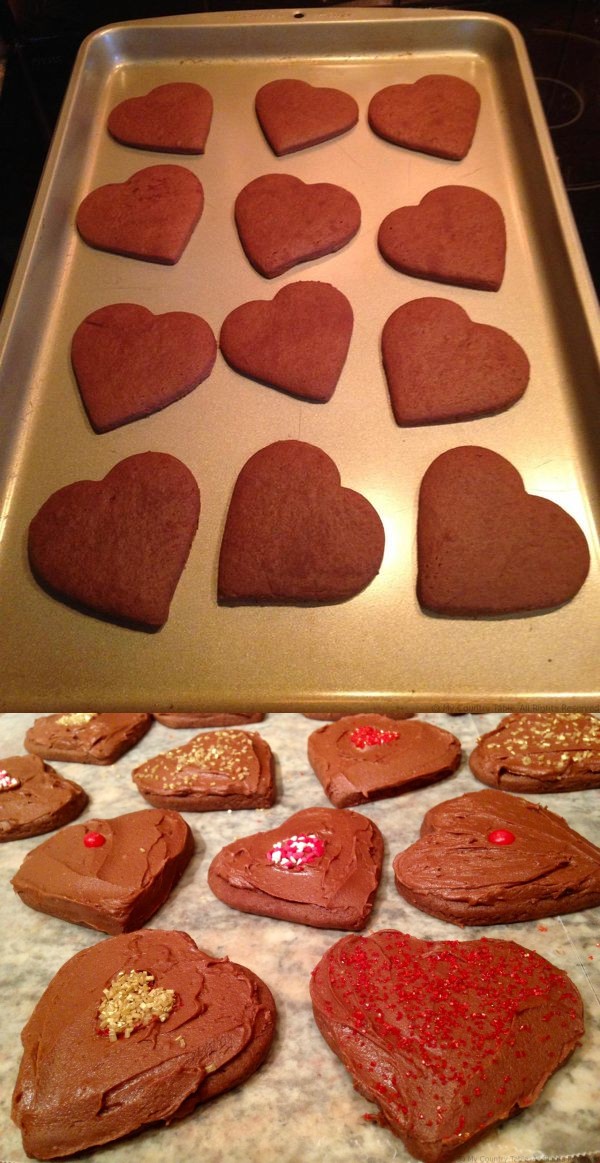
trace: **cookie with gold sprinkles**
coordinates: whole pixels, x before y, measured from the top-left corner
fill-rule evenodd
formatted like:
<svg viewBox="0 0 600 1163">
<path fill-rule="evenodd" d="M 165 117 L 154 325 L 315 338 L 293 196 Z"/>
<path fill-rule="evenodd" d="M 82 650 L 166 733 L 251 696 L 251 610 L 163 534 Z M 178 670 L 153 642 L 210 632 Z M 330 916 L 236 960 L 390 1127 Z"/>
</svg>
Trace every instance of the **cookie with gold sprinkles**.
<svg viewBox="0 0 600 1163">
<path fill-rule="evenodd" d="M 258 733 L 230 729 L 206 731 L 185 744 L 151 758 L 133 770 L 132 779 L 145 799 L 155 807 L 174 808 L 181 811 L 211 811 L 270 807 L 276 800 L 274 757 L 268 744 Z"/>
<path fill-rule="evenodd" d="M 469 759 L 471 769 L 476 778 L 489 786 L 515 792 L 547 793 L 583 790 L 600 787 L 600 719 L 593 714 L 560 712 L 539 712 L 535 713 L 515 713 L 505 716 L 495 728 L 481 737 Z"/>
<path fill-rule="evenodd" d="M 268 986 L 249 969 L 226 958 L 217 958 L 201 950 L 185 932 L 149 929 L 107 939 L 76 954 L 60 968 L 41 997 L 22 1033 L 23 1055 L 13 1097 L 12 1116 L 21 1131 L 26 1154 L 37 1159 L 61 1158 L 121 1139 L 143 1129 L 175 1121 L 191 1113 L 199 1105 L 244 1082 L 261 1066 L 269 1051 L 276 1026 L 276 1006 Z"/>
</svg>

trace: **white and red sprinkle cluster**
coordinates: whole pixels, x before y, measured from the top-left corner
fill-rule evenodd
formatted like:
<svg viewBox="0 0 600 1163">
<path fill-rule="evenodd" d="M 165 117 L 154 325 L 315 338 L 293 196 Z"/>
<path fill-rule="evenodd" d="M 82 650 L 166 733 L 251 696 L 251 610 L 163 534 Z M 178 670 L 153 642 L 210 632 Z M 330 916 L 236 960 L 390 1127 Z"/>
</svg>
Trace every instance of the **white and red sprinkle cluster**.
<svg viewBox="0 0 600 1163">
<path fill-rule="evenodd" d="M 267 860 L 278 867 L 284 869 L 299 868 L 322 856 L 325 850 L 325 843 L 315 834 L 296 834 L 284 840 L 276 842 L 267 853 Z"/>
<path fill-rule="evenodd" d="M 17 778 L 13 776 L 7 771 L 3 769 L 0 769 L 0 792 L 5 791 L 12 790 L 21 786 L 21 781 Z"/>
</svg>

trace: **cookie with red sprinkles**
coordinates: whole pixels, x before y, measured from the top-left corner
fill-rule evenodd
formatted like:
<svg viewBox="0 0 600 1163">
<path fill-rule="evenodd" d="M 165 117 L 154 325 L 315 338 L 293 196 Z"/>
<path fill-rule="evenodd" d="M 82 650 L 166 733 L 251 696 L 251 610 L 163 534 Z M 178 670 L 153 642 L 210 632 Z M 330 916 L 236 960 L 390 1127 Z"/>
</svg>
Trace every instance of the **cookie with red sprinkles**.
<svg viewBox="0 0 600 1163">
<path fill-rule="evenodd" d="M 328 950 L 312 972 L 310 991 L 315 1020 L 324 1039 L 350 1073 L 356 1090 L 380 1109 L 377 1121 L 399 1137 L 412 1155 L 426 1163 L 440 1163 L 473 1144 L 504 1119 L 533 1104 L 547 1082 L 580 1043 L 584 1033 L 582 997 L 567 974 L 536 953 L 511 941 L 488 939 L 473 941 L 424 941 L 390 929 L 362 936 L 346 935 Z"/>
<path fill-rule="evenodd" d="M 452 774 L 460 765 L 461 751 L 459 740 L 449 732 L 423 720 L 415 719 L 402 720 L 378 714 L 348 715 L 314 731 L 308 738 L 308 756 L 310 764 L 334 807 L 345 808 L 397 794 L 436 782 Z"/>
</svg>

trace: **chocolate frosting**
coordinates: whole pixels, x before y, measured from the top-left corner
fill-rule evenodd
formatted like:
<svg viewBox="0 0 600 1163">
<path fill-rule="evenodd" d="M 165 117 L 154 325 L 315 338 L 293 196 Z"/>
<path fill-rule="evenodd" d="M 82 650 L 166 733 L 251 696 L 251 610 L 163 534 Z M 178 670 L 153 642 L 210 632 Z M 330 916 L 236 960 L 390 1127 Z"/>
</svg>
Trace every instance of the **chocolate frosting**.
<svg viewBox="0 0 600 1163">
<path fill-rule="evenodd" d="M 514 713 L 503 718 L 496 728 L 481 737 L 469 760 L 474 775 L 483 783 L 510 791 L 541 793 L 581 790 L 600 786 L 600 719 L 593 715 L 583 713 Z"/>
<path fill-rule="evenodd" d="M 213 859 L 208 872 L 208 885 L 218 898 L 241 911 L 298 922 L 321 928 L 339 928 L 357 930 L 363 928 L 371 912 L 381 873 L 383 854 L 383 839 L 377 826 L 364 815 L 351 811 L 328 808 L 309 808 L 296 813 L 276 828 L 239 839 L 222 849 Z M 290 870 L 270 862 L 267 855 L 276 844 L 298 835 L 316 835 L 324 845 L 323 855 Z"/>
<path fill-rule="evenodd" d="M 243 1080 L 259 1066 L 269 1050 L 277 1012 L 268 987 L 247 968 L 200 951 L 187 933 L 146 930 L 105 940 L 75 955 L 60 969 L 41 998 L 22 1034 L 24 1053 L 13 1097 L 12 1117 L 21 1129 L 25 1151 L 38 1159 L 52 1159 L 112 1141 L 157 1122 L 168 1123 L 189 1113 L 195 1106 Z M 176 1003 L 164 1022 L 155 1021 L 114 1042 L 98 1031 L 98 1013 L 104 990 L 119 973 L 133 970 L 151 973 L 155 988 L 174 990 Z"/>
<path fill-rule="evenodd" d="M 320 1032 L 352 1076 L 357 1091 L 380 1107 L 380 1121 L 402 1139 L 410 1152 L 427 1163 L 436 1163 L 468 1144 L 498 1122 L 534 1102 L 550 1076 L 568 1056 L 583 1034 L 583 1006 L 577 990 L 566 974 L 535 953 L 509 941 L 481 939 L 477 941 L 424 941 L 387 929 L 364 937 L 344 936 L 325 954 L 314 970 L 310 986 L 314 1015 Z"/>
<path fill-rule="evenodd" d="M 39 911 L 110 934 L 116 934 L 140 927 L 165 901 L 190 860 L 194 850 L 193 833 L 179 813 L 156 809 L 144 809 L 111 819 L 90 819 L 63 829 L 39 845 L 27 855 L 10 883 L 26 905 Z M 89 833 L 98 833 L 106 840 L 100 847 L 87 847 L 83 837 Z"/>
<path fill-rule="evenodd" d="M 61 776 L 37 756 L 16 756 L 0 760 L 0 769 L 19 782 L 19 786 L 0 791 L 0 842 L 21 839 L 42 834 L 69 823 L 83 811 L 89 801 L 86 792 L 76 783 Z"/>
<path fill-rule="evenodd" d="M 424 817 L 420 839 L 394 859 L 395 884 L 402 896 L 423 911 L 459 925 L 493 924 L 522 921 L 576 911 L 600 905 L 600 849 L 575 832 L 562 817 L 535 803 L 505 792 L 483 790 L 448 800 L 430 809 Z M 492 842 L 488 837 L 498 829 L 509 831 L 515 839 L 506 845 Z"/>
<path fill-rule="evenodd" d="M 220 727 L 259 722 L 265 718 L 264 713 L 183 713 L 169 712 L 167 713 L 154 713 L 153 717 L 162 724 L 174 728 L 215 727 Z"/>
<path fill-rule="evenodd" d="M 275 799 L 275 787 L 273 758 L 268 744 L 258 733 L 227 729 L 221 731 L 205 732 L 193 738 L 190 742 L 154 757 L 133 770 L 132 778 L 143 796 L 152 804 L 171 807 L 184 811 L 223 810 L 251 807 L 270 807 Z"/>
<path fill-rule="evenodd" d="M 460 764 L 461 752 L 459 740 L 449 732 L 422 720 L 412 719 L 404 721 L 376 714 L 361 714 L 345 717 L 312 733 L 308 741 L 308 759 L 329 798 L 336 807 L 348 807 L 400 793 L 441 779 L 453 773 Z M 357 729 L 370 727 L 395 734 L 397 738 L 361 749 L 353 744 L 351 736 Z"/>
<path fill-rule="evenodd" d="M 93 764 L 111 764 L 139 741 L 149 728 L 152 722 L 151 714 L 140 713 L 60 713 L 36 719 L 33 725 L 26 734 L 24 744 L 27 751 L 45 758 Z"/>
</svg>

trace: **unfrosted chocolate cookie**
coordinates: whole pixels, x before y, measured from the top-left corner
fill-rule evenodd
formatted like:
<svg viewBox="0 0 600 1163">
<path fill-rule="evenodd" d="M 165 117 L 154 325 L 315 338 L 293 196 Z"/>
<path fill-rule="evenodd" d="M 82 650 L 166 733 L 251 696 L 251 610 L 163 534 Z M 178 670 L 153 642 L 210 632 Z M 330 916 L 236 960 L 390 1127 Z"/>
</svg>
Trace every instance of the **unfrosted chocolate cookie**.
<svg viewBox="0 0 600 1163">
<path fill-rule="evenodd" d="M 477 89 L 469 82 L 459 77 L 448 74 L 428 74 L 411 83 L 395 84 L 379 90 L 371 99 L 368 109 L 368 122 L 376 134 L 396 145 L 451 160 L 461 160 L 468 152 L 471 146 L 478 120 L 481 102 Z"/>
<path fill-rule="evenodd" d="M 107 765 L 115 762 L 144 736 L 151 726 L 152 718 L 149 713 L 129 713 L 77 712 L 53 714 L 36 719 L 25 735 L 24 745 L 27 751 L 44 759 L 90 764 Z"/>
<path fill-rule="evenodd" d="M 151 758 L 133 770 L 132 778 L 138 789 L 147 801 L 157 807 L 173 808 L 182 811 L 207 811 L 270 807 L 275 802 L 276 794 L 274 759 L 269 745 L 258 733 L 228 729 L 203 732 L 188 743 Z"/>
<path fill-rule="evenodd" d="M 544 712 L 513 713 L 502 719 L 498 726 L 480 738 L 469 759 L 471 769 L 476 778 L 487 785 L 513 792 L 548 793 L 583 790 L 600 787 L 600 719 L 594 715 L 582 713 Z"/>
<path fill-rule="evenodd" d="M 80 785 L 59 775 L 53 768 L 36 756 L 16 756 L 0 759 L 0 843 L 39 835 L 63 826 L 76 819 L 87 805 L 88 795 Z"/>
<path fill-rule="evenodd" d="M 213 113 L 213 100 L 209 90 L 194 82 L 168 82 L 155 87 L 145 94 L 124 99 L 110 111 L 107 122 L 109 133 L 122 144 L 137 148 L 161 152 L 203 154 L 205 149 Z"/>
<path fill-rule="evenodd" d="M 358 106 L 353 97 L 338 88 L 314 86 L 302 80 L 282 78 L 268 82 L 259 89 L 255 98 L 255 110 L 263 132 L 273 151 L 279 157 L 331 139 L 346 132 L 358 122 Z"/>
<path fill-rule="evenodd" d="M 225 847 L 214 857 L 208 872 L 208 883 L 215 895 L 230 907 L 241 911 L 322 928 L 360 930 L 366 925 L 372 909 L 381 874 L 383 855 L 383 837 L 375 824 L 360 813 L 318 807 L 298 811 L 276 828 L 240 838 Z"/>
</svg>

